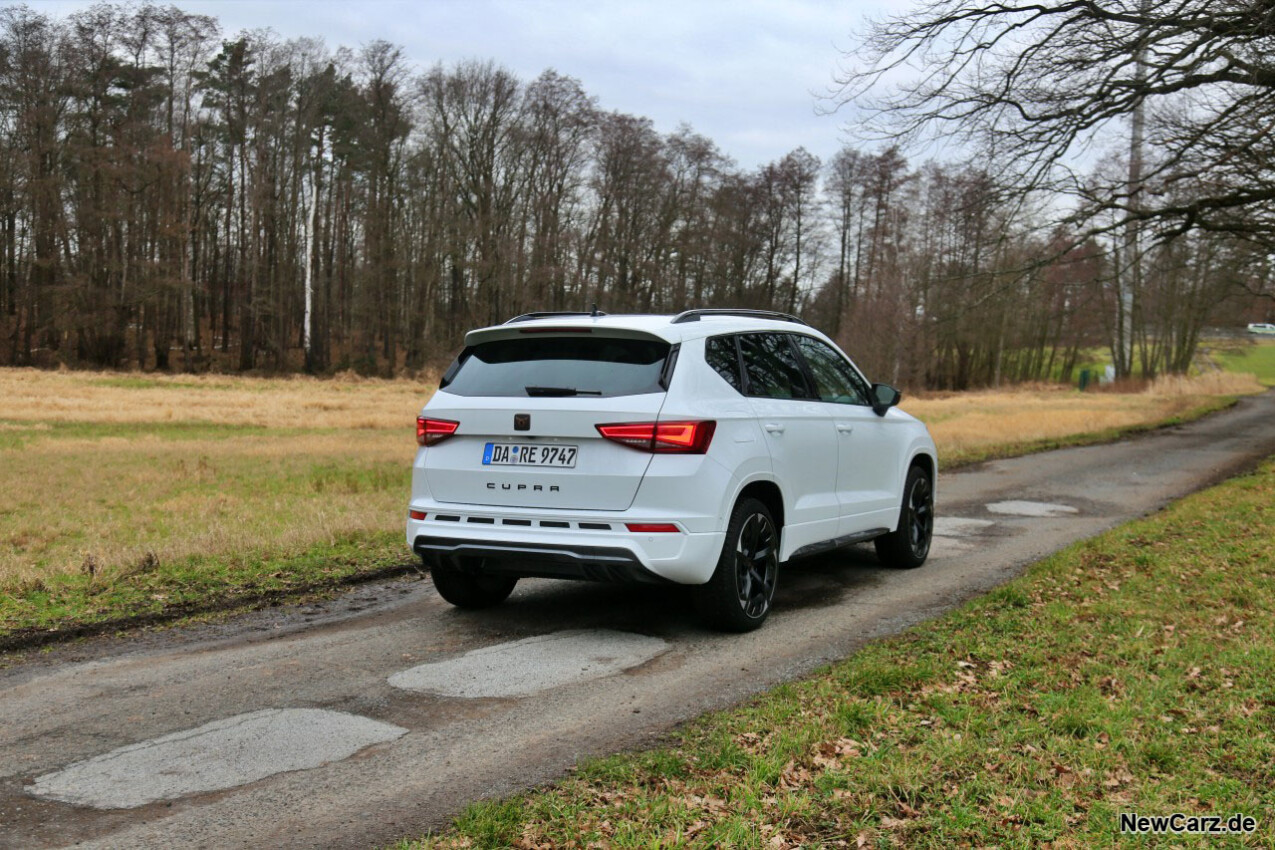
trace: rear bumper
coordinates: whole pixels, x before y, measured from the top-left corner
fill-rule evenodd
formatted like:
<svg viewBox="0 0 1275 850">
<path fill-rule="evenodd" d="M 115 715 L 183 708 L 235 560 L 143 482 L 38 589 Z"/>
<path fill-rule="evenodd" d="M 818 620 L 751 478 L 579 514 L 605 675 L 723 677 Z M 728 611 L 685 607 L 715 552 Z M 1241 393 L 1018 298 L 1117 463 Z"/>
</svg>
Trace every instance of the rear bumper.
<svg viewBox="0 0 1275 850">
<path fill-rule="evenodd" d="M 556 513 L 550 518 L 530 520 L 526 513 L 474 506 L 462 511 L 455 505 L 424 504 L 417 498 L 411 508 L 426 511 L 426 520 L 407 520 L 407 541 L 412 550 L 428 561 L 441 556 L 464 556 L 487 559 L 482 569 L 511 575 L 643 583 L 703 584 L 711 578 L 721 551 L 724 532 L 692 533 L 688 532 L 634 533 L 627 530 L 625 522 L 666 522 L 668 518 L 599 516 L 582 512 Z"/>
<path fill-rule="evenodd" d="M 412 549 L 429 564 L 441 557 L 454 556 L 483 559 L 482 572 L 527 577 L 539 577 L 627 583 L 667 584 L 671 581 L 646 569 L 631 551 L 617 547 L 585 546 L 521 543 L 512 541 L 504 543 L 422 535 L 416 538 Z"/>
</svg>

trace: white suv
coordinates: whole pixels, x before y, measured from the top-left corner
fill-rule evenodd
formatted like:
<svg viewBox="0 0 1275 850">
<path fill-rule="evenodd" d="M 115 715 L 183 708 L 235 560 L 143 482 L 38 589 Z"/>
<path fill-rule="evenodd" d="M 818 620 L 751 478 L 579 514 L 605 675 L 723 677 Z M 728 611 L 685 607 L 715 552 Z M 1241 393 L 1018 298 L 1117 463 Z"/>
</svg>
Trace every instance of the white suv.
<svg viewBox="0 0 1275 850">
<path fill-rule="evenodd" d="M 466 334 L 466 344 L 419 417 L 406 541 L 429 567 L 438 593 L 458 607 L 484 607 L 505 600 L 521 576 L 694 585 L 699 612 L 716 627 L 743 632 L 760 626 L 769 613 L 780 564 L 799 557 L 871 539 L 882 562 L 899 567 L 918 567 L 928 556 L 934 517 L 936 449 L 923 423 L 897 409 L 898 390 L 869 382 L 827 337 L 790 315 L 752 310 L 692 310 L 673 316 L 591 313 L 534 313 Z"/>
</svg>

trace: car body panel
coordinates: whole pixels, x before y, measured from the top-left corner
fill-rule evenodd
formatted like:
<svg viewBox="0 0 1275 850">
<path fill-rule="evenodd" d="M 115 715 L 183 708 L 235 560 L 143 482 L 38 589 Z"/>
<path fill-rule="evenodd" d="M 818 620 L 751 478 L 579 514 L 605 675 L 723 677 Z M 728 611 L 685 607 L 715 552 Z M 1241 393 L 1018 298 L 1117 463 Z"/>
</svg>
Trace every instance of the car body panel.
<svg viewBox="0 0 1275 850">
<path fill-rule="evenodd" d="M 439 501 L 497 506 L 623 510 L 631 505 L 652 456 L 602 438 L 595 425 L 610 422 L 647 421 L 657 419 L 666 396 L 662 392 L 609 398 L 580 397 L 492 398 L 453 396 L 441 390 L 426 408 L 429 416 L 460 422 L 456 435 L 418 452 L 416 464 L 431 483 L 431 492 Z M 574 468 L 542 468 L 483 465 L 484 448 L 488 442 L 579 446 Z M 530 431 L 516 430 L 513 417 L 518 414 L 530 415 Z"/>
<path fill-rule="evenodd" d="M 745 397 L 705 362 L 705 339 L 722 335 L 771 332 L 808 335 L 840 351 L 826 336 L 807 326 L 755 317 L 714 316 L 675 325 L 668 316 L 553 317 L 470 331 L 466 344 L 511 338 L 527 332 L 552 334 L 571 327 L 605 335 L 658 338 L 681 348 L 665 392 L 609 397 L 480 397 L 453 395 L 442 388 L 422 410 L 422 416 L 460 421 L 456 435 L 416 453 L 410 509 L 426 516 L 407 520 L 407 542 L 435 541 L 438 550 L 507 552 L 515 570 L 522 551 L 528 559 L 524 575 L 540 575 L 530 555 L 545 549 L 588 560 L 590 553 L 621 551 L 656 579 L 695 585 L 711 579 L 734 506 L 746 488 L 763 483 L 781 499 L 780 560 L 832 541 L 896 528 L 908 466 L 922 456 L 936 468 L 934 443 L 922 423 L 895 407 L 878 416 L 871 408 L 818 400 Z M 610 422 L 713 420 L 715 432 L 706 454 L 653 454 L 600 438 L 596 425 Z M 484 444 L 493 441 L 576 444 L 580 449 L 574 469 L 494 468 L 480 463 Z M 677 532 L 632 532 L 629 523 L 673 524 Z M 530 414 L 531 428 L 525 432 L 514 427 L 514 414 Z"/>
<path fill-rule="evenodd" d="M 915 420 L 895 408 L 880 416 L 870 408 L 857 405 L 839 404 L 831 405 L 839 452 L 837 491 L 840 507 L 839 537 L 883 527 L 893 529 L 896 524 L 903 478 L 907 474 L 899 449 L 904 433 Z"/>
<path fill-rule="evenodd" d="M 750 398 L 770 456 L 773 480 L 788 484 L 780 488 L 784 496 L 784 525 L 782 531 L 781 559 L 805 545 L 837 536 L 840 514 L 837 488 L 836 430 L 825 404 L 809 400 Z"/>
</svg>

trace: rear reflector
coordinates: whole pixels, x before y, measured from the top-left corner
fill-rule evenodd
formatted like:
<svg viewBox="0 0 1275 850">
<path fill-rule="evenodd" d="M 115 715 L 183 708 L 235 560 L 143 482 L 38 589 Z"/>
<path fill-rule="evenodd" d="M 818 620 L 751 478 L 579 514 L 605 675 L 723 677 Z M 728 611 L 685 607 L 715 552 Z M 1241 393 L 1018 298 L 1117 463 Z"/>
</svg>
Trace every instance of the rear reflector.
<svg viewBox="0 0 1275 850">
<path fill-rule="evenodd" d="M 703 454 L 707 452 L 715 430 L 715 420 L 701 421 L 651 422 L 601 424 L 594 426 L 604 438 L 644 451 L 655 453 L 674 453 Z"/>
<path fill-rule="evenodd" d="M 426 517 L 426 512 L 422 511 L 414 510 L 410 510 L 409 515 L 412 520 L 424 520 Z"/>
<path fill-rule="evenodd" d="M 676 533 L 681 530 L 675 525 L 670 523 L 626 523 L 626 527 L 630 532 L 641 533 Z"/>
<path fill-rule="evenodd" d="M 417 441 L 419 446 L 431 446 L 453 435 L 457 430 L 459 423 L 455 421 L 417 417 Z"/>
</svg>

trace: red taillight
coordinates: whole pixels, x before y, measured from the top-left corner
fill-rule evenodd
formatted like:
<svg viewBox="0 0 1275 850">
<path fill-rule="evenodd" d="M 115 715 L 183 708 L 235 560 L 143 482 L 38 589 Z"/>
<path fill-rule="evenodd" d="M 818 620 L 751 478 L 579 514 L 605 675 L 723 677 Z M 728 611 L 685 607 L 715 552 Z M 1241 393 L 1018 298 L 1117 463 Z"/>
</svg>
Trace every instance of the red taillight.
<svg viewBox="0 0 1275 850">
<path fill-rule="evenodd" d="M 644 451 L 659 453 L 676 453 L 703 454 L 707 452 L 715 430 L 715 420 L 703 421 L 692 421 L 601 424 L 595 426 L 601 435 L 607 439 Z"/>
<path fill-rule="evenodd" d="M 409 510 L 409 515 L 410 519 L 419 521 L 420 520 L 424 520 L 426 517 L 426 512 L 412 509 L 414 510 Z"/>
<path fill-rule="evenodd" d="M 630 532 L 641 533 L 674 533 L 679 532 L 679 528 L 675 525 L 670 523 L 626 523 L 626 527 Z"/>
<path fill-rule="evenodd" d="M 650 451 L 654 437 L 655 423 L 633 423 L 629 424 L 602 424 L 594 426 L 604 438 L 639 449 Z"/>
<path fill-rule="evenodd" d="M 417 441 L 419 446 L 431 446 L 453 435 L 457 430 L 459 423 L 454 421 L 417 417 Z"/>
</svg>

